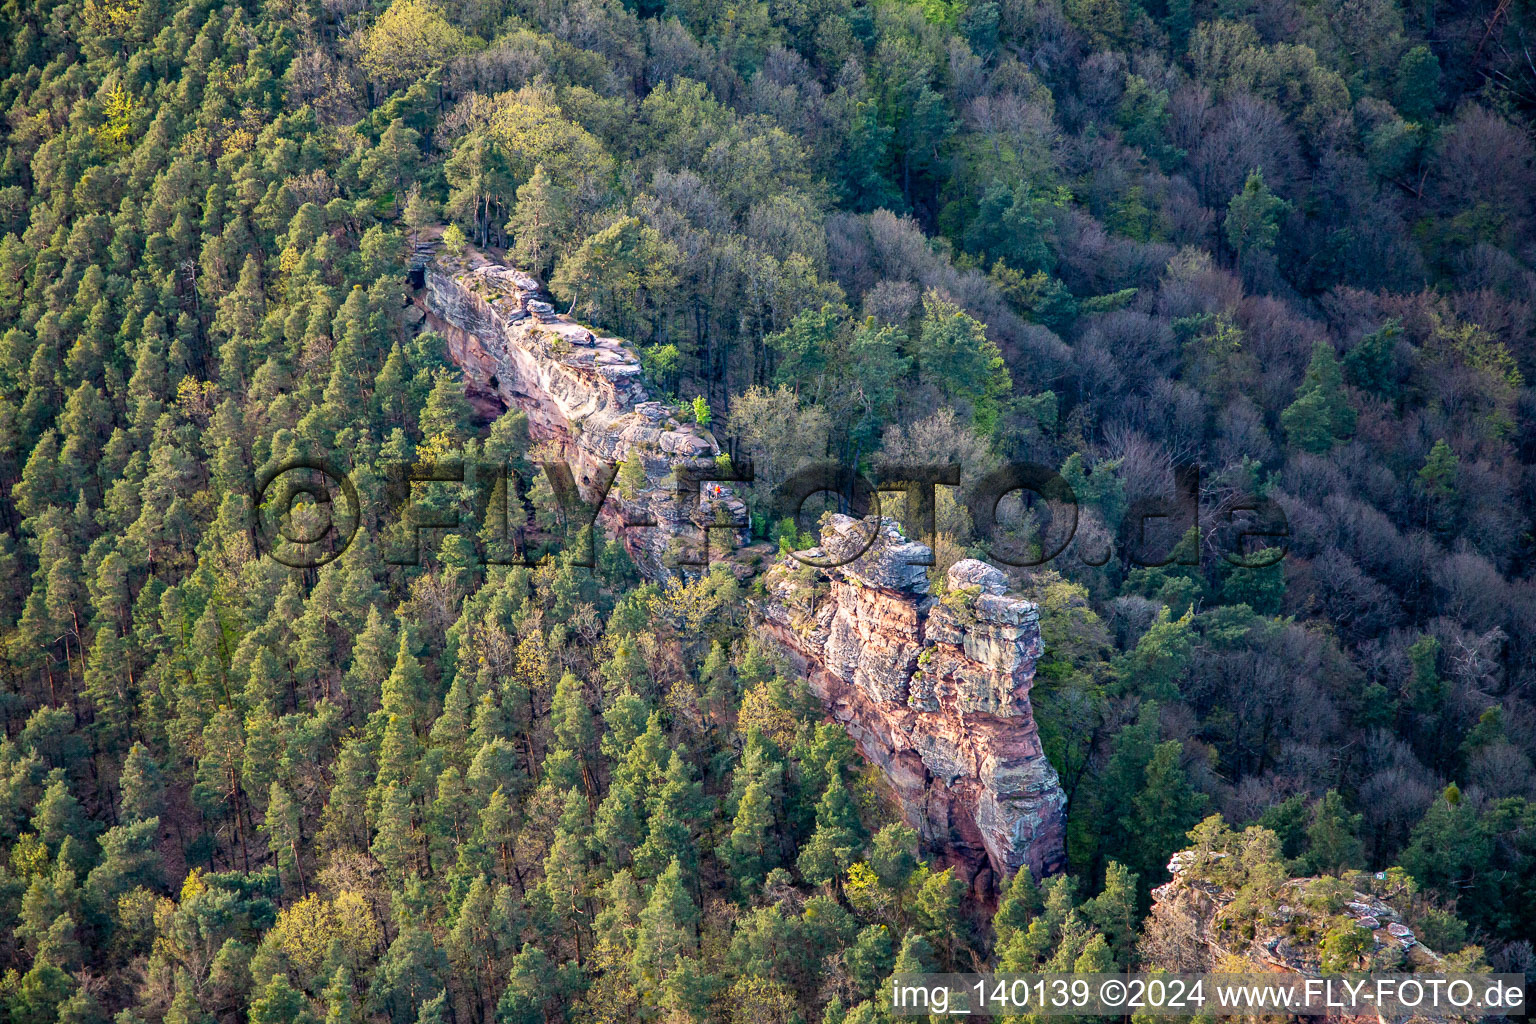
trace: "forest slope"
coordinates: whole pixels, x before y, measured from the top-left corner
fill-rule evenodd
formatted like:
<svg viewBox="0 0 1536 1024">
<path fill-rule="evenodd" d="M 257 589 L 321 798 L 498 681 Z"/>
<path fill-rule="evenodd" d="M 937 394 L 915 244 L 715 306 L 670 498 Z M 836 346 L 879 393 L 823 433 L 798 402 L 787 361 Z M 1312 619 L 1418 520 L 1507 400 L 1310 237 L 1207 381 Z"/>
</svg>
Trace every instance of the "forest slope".
<svg viewBox="0 0 1536 1024">
<path fill-rule="evenodd" d="M 1401 869 L 1415 880 L 1417 934 L 1447 956 L 1476 943 L 1494 967 L 1530 970 L 1536 913 L 1536 586 L 1531 577 L 1536 449 L 1534 7 L 1520 1 L 745 0 L 731 5 L 605 0 L 10 0 L 0 8 L 0 522 L 0 846 L 0 1000 L 14 1021 L 411 1021 L 879 1019 L 871 994 L 898 967 L 1132 963 L 1151 890 L 1206 816 L 1268 828 L 1291 875 Z M 801 464 L 961 463 L 966 487 L 1010 459 L 1056 468 L 1080 501 L 1073 545 L 1010 582 L 1038 605 L 1044 649 L 1030 691 L 1042 745 L 1066 792 L 1067 875 L 1011 885 L 992 914 L 964 902 L 959 879 L 920 860 L 884 789 L 794 674 L 752 640 L 741 581 L 719 573 L 673 589 L 644 584 L 623 549 L 598 538 L 591 571 L 561 549 L 536 567 L 490 565 L 476 529 L 428 537 L 417 560 L 396 557 L 415 531 L 386 515 L 390 467 L 424 461 L 503 462 L 527 481 L 532 535 L 551 540 L 569 524 L 558 495 L 529 469 L 549 454 L 524 416 L 478 417 L 442 335 L 406 323 L 401 280 L 423 233 L 445 219 L 444 245 L 493 247 L 546 280 L 561 309 L 636 348 L 647 383 L 759 472 L 740 493 L 756 541 L 807 544 L 767 498 Z M 284 566 L 251 531 L 254 483 L 298 459 L 342 466 L 357 491 L 357 538 L 325 566 Z M 1223 525 L 1250 497 L 1270 501 L 1289 525 L 1268 556 L 1233 565 Z M 967 509 L 940 488 L 933 579 L 985 546 Z M 1169 503 L 1199 466 L 1195 532 L 1185 506 L 1137 565 L 1137 513 Z M 443 480 L 417 489 L 426 511 L 473 521 L 474 495 Z"/>
</svg>

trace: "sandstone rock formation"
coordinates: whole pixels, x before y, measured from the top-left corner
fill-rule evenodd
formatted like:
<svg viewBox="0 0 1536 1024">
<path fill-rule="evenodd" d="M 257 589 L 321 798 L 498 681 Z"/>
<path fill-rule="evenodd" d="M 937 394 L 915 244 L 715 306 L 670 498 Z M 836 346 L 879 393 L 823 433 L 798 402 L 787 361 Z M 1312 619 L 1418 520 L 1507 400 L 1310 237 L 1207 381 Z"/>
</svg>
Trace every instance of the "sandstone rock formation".
<svg viewBox="0 0 1536 1024">
<path fill-rule="evenodd" d="M 703 568 L 705 530 L 709 530 L 709 559 L 748 542 L 746 508 L 726 485 L 706 480 L 680 489 L 680 469 L 700 477 L 715 471 L 719 447 L 709 431 L 680 419 L 680 412 L 650 398 L 643 384 L 639 359 L 621 340 L 602 336 L 555 310 L 552 298 L 537 279 L 471 249 L 460 259 L 438 254 L 423 261 L 410 301 L 423 312 L 426 325 L 444 335 L 451 359 L 464 371 L 468 396 L 480 407 L 516 408 L 528 416 L 531 437 L 558 445 L 584 501 L 600 505 L 599 521 L 618 536 L 648 578 L 667 578 L 683 564 Z M 617 465 L 631 458 L 643 459 L 646 484 L 627 496 L 614 481 Z"/>
<path fill-rule="evenodd" d="M 1353 884 L 1330 878 L 1286 878 L 1282 872 L 1265 893 L 1247 892 L 1217 871 L 1206 870 L 1212 858 L 1236 862 L 1244 856 L 1239 852 L 1200 853 L 1190 849 L 1175 854 L 1167 867 L 1173 880 L 1153 890 L 1153 907 L 1144 931 L 1142 954 L 1149 966 L 1176 972 L 1237 971 L 1247 973 L 1296 973 L 1313 977 L 1337 972 L 1341 967 L 1324 964 L 1324 938 L 1331 930 L 1351 925 L 1366 932 L 1364 965 L 1374 972 L 1447 970 L 1443 957 L 1423 945 L 1381 891 L 1391 885 L 1386 875 L 1359 875 Z"/>
<path fill-rule="evenodd" d="M 944 600 L 930 596 L 925 567 L 929 549 L 905 539 L 890 519 L 883 520 L 870 543 L 871 525 L 842 515 L 829 518 L 819 547 L 800 553 L 801 558 L 834 566 L 821 569 L 786 555 L 769 570 L 759 612 L 762 630 L 804 675 L 834 718 L 846 727 L 864 756 L 885 771 L 908 819 L 931 846 L 982 893 L 996 880 L 1025 866 L 1039 877 L 1064 867 L 1064 796 L 1056 774 L 1042 750 L 1028 697 L 1041 647 L 1036 606 L 1008 593 L 1002 572 L 974 559 L 950 567 Z"/>
<path fill-rule="evenodd" d="M 1064 865 L 1064 794 L 1040 744 L 1028 698 L 1041 647 L 1036 608 L 1009 595 L 1001 572 L 976 560 L 963 561 L 949 570 L 949 597 L 942 603 L 928 593 L 927 548 L 905 540 L 887 519 L 870 549 L 847 565 L 820 571 L 787 557 L 771 569 L 756 617 L 763 635 L 780 647 L 869 759 L 886 771 L 906 816 L 931 848 L 985 894 L 997 878 L 1026 867 L 1039 876 Z M 700 542 L 708 528 L 711 559 L 749 542 L 744 504 L 722 483 L 702 482 L 697 498 L 677 493 L 679 469 L 710 470 L 720 450 L 713 437 L 646 393 L 638 359 L 620 340 L 603 336 L 558 313 L 538 280 L 471 250 L 459 259 L 426 253 L 413 273 L 411 301 L 427 325 L 443 334 L 472 400 L 488 412 L 511 407 L 526 413 L 532 437 L 558 445 L 585 500 L 602 503 L 598 521 L 618 535 L 648 579 L 674 576 L 679 555 L 698 563 Z M 823 554 L 857 555 L 863 524 L 839 516 L 822 537 Z M 613 482 L 615 465 L 631 458 L 643 459 L 645 485 L 627 497 Z"/>
</svg>

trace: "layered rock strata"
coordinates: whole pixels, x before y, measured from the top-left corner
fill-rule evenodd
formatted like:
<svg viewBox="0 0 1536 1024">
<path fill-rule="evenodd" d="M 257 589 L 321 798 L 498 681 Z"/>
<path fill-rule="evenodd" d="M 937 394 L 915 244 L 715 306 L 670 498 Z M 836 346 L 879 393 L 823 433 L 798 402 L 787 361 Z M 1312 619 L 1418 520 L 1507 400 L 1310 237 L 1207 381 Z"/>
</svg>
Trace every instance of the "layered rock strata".
<svg viewBox="0 0 1536 1024">
<path fill-rule="evenodd" d="M 1040 744 L 1028 696 L 1041 646 L 1035 606 L 1008 594 L 1004 576 L 991 566 L 970 559 L 950 569 L 945 602 L 929 595 L 926 547 L 905 540 L 889 519 L 857 559 L 864 524 L 837 516 L 823 534 L 822 547 L 802 556 L 849 563 L 818 570 L 786 556 L 770 569 L 755 618 L 762 635 L 782 650 L 869 759 L 887 774 L 904 814 L 929 847 L 984 894 L 996 880 L 1025 866 L 1038 876 L 1059 870 L 1064 864 L 1064 795 Z M 638 359 L 619 339 L 605 337 L 559 313 L 539 280 L 471 249 L 459 258 L 424 251 L 412 269 L 410 302 L 423 321 L 445 337 L 450 356 L 463 371 L 469 398 L 488 414 L 515 408 L 527 415 L 532 438 L 556 445 L 585 501 L 601 504 L 598 521 L 620 538 L 647 578 L 663 581 L 677 574 L 679 558 L 697 566 L 706 528 L 712 558 L 748 544 L 746 509 L 725 484 L 704 481 L 696 498 L 677 492 L 679 469 L 708 473 L 721 451 L 712 435 L 646 393 Z M 626 495 L 613 479 L 615 466 L 634 457 L 642 461 L 644 484 Z"/>
<path fill-rule="evenodd" d="M 929 549 L 905 539 L 891 519 L 878 525 L 835 515 L 826 522 L 819 547 L 781 558 L 765 576 L 766 596 L 758 605 L 762 631 L 807 679 L 834 719 L 845 725 L 863 755 L 885 771 L 905 816 L 924 840 L 979 891 L 988 892 L 996 880 L 1026 867 L 1038 877 L 1064 867 L 1064 792 L 1041 746 L 1029 698 L 1036 661 L 1042 651 L 1036 606 L 1007 592 L 1006 578 L 993 566 L 969 558 L 949 568 L 944 600 L 930 594 L 925 566 Z"/>
<path fill-rule="evenodd" d="M 599 505 L 599 521 L 621 540 L 648 578 L 664 579 L 748 543 L 746 507 L 727 485 L 697 478 L 716 472 L 720 449 L 710 431 L 682 419 L 680 411 L 651 398 L 642 382 L 640 360 L 621 340 L 599 334 L 556 311 L 551 296 L 534 276 L 498 263 L 473 248 L 460 258 L 433 255 L 414 268 L 410 301 L 424 314 L 425 324 L 445 336 L 450 357 L 463 371 L 470 400 L 486 412 L 502 406 L 526 413 L 532 439 L 556 444 L 584 501 Z M 627 495 L 615 480 L 616 466 L 634 457 L 643 461 L 644 483 Z M 697 486 L 679 488 L 679 470 L 693 475 Z"/>
</svg>

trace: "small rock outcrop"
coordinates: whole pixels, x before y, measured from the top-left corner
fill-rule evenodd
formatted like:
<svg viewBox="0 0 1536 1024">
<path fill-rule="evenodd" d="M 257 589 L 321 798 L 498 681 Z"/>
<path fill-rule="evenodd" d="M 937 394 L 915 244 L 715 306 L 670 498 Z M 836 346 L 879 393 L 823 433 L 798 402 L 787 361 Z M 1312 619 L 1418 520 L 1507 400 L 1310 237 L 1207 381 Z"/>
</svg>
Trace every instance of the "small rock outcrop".
<svg viewBox="0 0 1536 1024">
<path fill-rule="evenodd" d="M 824 529 L 820 546 L 779 560 L 765 576 L 766 594 L 758 608 L 762 631 L 807 679 L 834 719 L 844 724 L 863 755 L 884 770 L 907 818 L 926 842 L 981 892 L 1022 867 L 1041 877 L 1064 867 L 1064 792 L 1041 746 L 1029 698 L 1036 661 L 1042 651 L 1036 606 L 1007 593 L 1006 577 L 994 567 L 970 558 L 950 567 L 943 599 L 929 594 L 926 546 L 906 540 L 889 518 L 877 527 L 845 516 L 831 516 Z M 799 559 L 830 565 L 822 569 Z"/>
<path fill-rule="evenodd" d="M 1334 878 L 1287 878 L 1279 861 L 1268 866 L 1269 879 L 1250 871 L 1258 885 L 1235 875 L 1246 871 L 1251 857 L 1236 849 L 1225 851 L 1180 851 L 1167 864 L 1172 880 L 1152 891 L 1153 905 L 1141 945 L 1145 966 L 1176 972 L 1288 973 L 1315 977 L 1359 968 L 1381 973 L 1447 970 L 1444 958 L 1421 943 L 1390 900 L 1393 883 L 1386 874 L 1357 874 L 1350 882 Z M 1348 963 L 1329 963 L 1329 935 L 1358 929 Z"/>
<path fill-rule="evenodd" d="M 710 431 L 682 419 L 679 411 L 653 399 L 644 387 L 639 359 L 621 340 L 604 336 L 558 312 L 543 285 L 533 275 L 505 266 L 472 247 L 462 257 L 423 254 L 412 279 L 411 303 L 422 312 L 425 325 L 443 334 L 452 360 L 464 371 L 468 398 L 486 413 L 513 407 L 527 415 L 532 439 L 556 443 L 585 502 L 602 502 L 598 520 L 620 539 L 649 578 L 667 579 L 680 565 L 702 563 L 705 531 L 709 530 L 710 557 L 748 543 L 746 506 L 725 485 L 705 480 L 693 493 L 678 493 L 678 470 L 683 467 L 703 476 L 714 470 L 720 449 Z M 633 458 L 642 459 L 645 483 L 626 495 L 614 478 L 616 466 Z"/>
</svg>

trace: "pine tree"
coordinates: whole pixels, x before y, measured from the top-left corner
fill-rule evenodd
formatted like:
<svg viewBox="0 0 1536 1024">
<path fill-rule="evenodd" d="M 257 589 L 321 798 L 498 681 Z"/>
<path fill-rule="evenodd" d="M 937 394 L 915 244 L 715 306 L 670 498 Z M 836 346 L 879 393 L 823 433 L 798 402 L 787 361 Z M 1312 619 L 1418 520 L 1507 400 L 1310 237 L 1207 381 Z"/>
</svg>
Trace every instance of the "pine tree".
<svg viewBox="0 0 1536 1024">
<path fill-rule="evenodd" d="M 407 926 L 402 929 L 379 962 L 370 988 L 369 1001 L 374 1010 L 386 1013 L 392 1024 L 413 1024 L 423 1001 L 435 997 L 442 989 L 448 965 L 444 953 L 435 946 L 429 933 L 419 927 Z"/>
<path fill-rule="evenodd" d="M 164 811 L 164 783 L 159 767 L 145 746 L 136 742 L 128 753 L 120 780 L 120 785 L 122 792 L 121 815 L 125 821 L 136 821 L 160 816 Z"/>
<path fill-rule="evenodd" d="M 640 812 L 641 799 L 634 787 L 626 780 L 616 778 L 598 809 L 595 826 L 595 836 L 598 847 L 603 852 L 609 866 L 617 866 L 624 863 L 629 851 L 634 849 L 644 840 L 643 825 L 644 820 Z"/>
<path fill-rule="evenodd" d="M 970 408 L 972 422 L 981 434 L 990 435 L 998 425 L 1003 401 L 1012 388 L 1012 381 L 1000 350 L 988 337 L 985 325 L 936 293 L 930 293 L 924 300 L 921 328 L 915 349 L 920 372 L 924 380 L 935 384 L 947 398 L 963 403 Z"/>
<path fill-rule="evenodd" d="M 419 661 L 411 649 L 411 640 L 407 630 L 401 630 L 393 668 L 382 686 L 380 708 L 386 715 L 401 718 L 414 733 L 426 727 L 424 713 L 430 704 L 431 696 L 427 691 L 427 681 Z"/>
<path fill-rule="evenodd" d="M 91 824 L 63 776 L 57 771 L 51 774 L 51 780 L 33 809 L 30 818 L 30 828 L 56 857 L 66 839 L 83 839 L 88 833 Z"/>
<path fill-rule="evenodd" d="M 446 869 L 457 860 L 460 848 L 470 841 L 477 820 L 474 793 L 464 782 L 458 769 L 450 765 L 438 776 L 436 796 L 430 810 L 431 829 L 427 832 L 434 869 Z"/>
<path fill-rule="evenodd" d="M 1418 45 L 1407 50 L 1401 58 L 1396 69 L 1394 96 L 1395 104 L 1404 117 L 1411 121 L 1425 121 L 1433 117 L 1441 99 L 1441 69 L 1437 58 L 1427 45 Z"/>
<path fill-rule="evenodd" d="M 281 874 L 293 877 L 302 895 L 308 895 L 301 858 L 301 838 L 302 832 L 300 810 L 287 789 L 279 781 L 273 781 L 263 822 L 259 827 L 266 835 Z"/>
<path fill-rule="evenodd" d="M 555 185 L 540 162 L 528 180 L 517 188 L 514 219 L 508 226 L 514 239 L 511 251 L 511 256 L 532 273 L 543 277 L 552 261 L 558 240 L 565 234 L 569 224 L 568 200 L 564 190 Z"/>
<path fill-rule="evenodd" d="M 646 840 L 634 854 L 635 871 L 641 877 L 655 877 L 670 863 L 680 865 L 688 878 L 692 878 L 698 867 L 698 856 L 693 836 L 694 824 L 702 815 L 702 791 L 691 766 L 677 750 L 672 750 L 664 780 L 648 807 L 648 831 Z"/>
<path fill-rule="evenodd" d="M 259 996 L 251 1002 L 249 1019 L 252 1024 L 319 1024 L 302 993 L 293 988 L 284 974 L 278 974 L 273 977 Z"/>
<path fill-rule="evenodd" d="M 1459 458 L 1442 437 L 1436 441 L 1417 475 L 1421 491 L 1433 501 L 1442 501 L 1453 494 L 1456 475 L 1459 468 Z"/>
<path fill-rule="evenodd" d="M 891 933 L 885 924 L 868 925 L 860 930 L 852 946 L 844 952 L 844 961 L 859 993 L 867 998 L 873 994 L 877 985 L 890 973 L 895 957 Z"/>
<path fill-rule="evenodd" d="M 434 997 L 421 1002 L 416 1019 L 416 1024 L 448 1024 L 447 990 L 442 990 Z"/>
<path fill-rule="evenodd" d="M 722 855 L 732 871 L 740 891 L 747 895 L 759 887 L 768 870 L 777 866 L 777 842 L 772 833 L 775 822 L 772 810 L 772 803 L 763 782 L 753 780 L 742 795 Z"/>
<path fill-rule="evenodd" d="M 588 821 L 589 808 L 585 797 L 575 788 L 565 794 L 564 806 L 544 863 L 545 876 L 541 886 L 549 901 L 554 920 L 569 924 L 578 962 L 583 958 L 585 923 L 591 921 L 592 880 L 588 862 L 591 839 L 591 827 Z"/>
<path fill-rule="evenodd" d="M 800 854 L 797 863 L 802 875 L 815 884 L 828 884 L 845 872 L 862 844 L 862 830 L 850 798 L 839 774 L 834 772 L 817 806 L 815 832 Z"/>
<path fill-rule="evenodd" d="M 486 869 L 493 870 L 502 882 L 509 883 L 516 879 L 521 885 L 521 874 L 512 854 L 517 832 L 515 811 L 504 789 L 498 786 L 491 794 L 480 815 L 476 835 L 476 843 L 489 860 Z"/>
<path fill-rule="evenodd" d="M 419 243 L 421 230 L 438 220 L 438 211 L 430 199 L 423 196 L 419 182 L 413 182 L 408 191 L 403 210 L 403 219 L 410 232 L 410 242 L 413 248 Z"/>
<path fill-rule="evenodd" d="M 1353 434 L 1356 422 L 1356 414 L 1345 392 L 1342 371 L 1331 344 L 1320 340 L 1314 347 L 1306 374 L 1296 393 L 1296 400 L 1282 413 L 1281 423 L 1291 444 L 1305 451 L 1316 453 L 1326 452 Z"/>
<path fill-rule="evenodd" d="M 647 484 L 647 479 L 643 455 L 638 451 L 634 451 L 620 466 L 616 481 L 620 494 L 627 499 L 636 499 Z"/>
<path fill-rule="evenodd" d="M 402 879 L 416 869 L 418 847 L 410 795 L 406 788 L 391 781 L 383 791 L 378 814 L 377 833 L 370 848 L 372 854 L 395 879 Z"/>
<path fill-rule="evenodd" d="M 157 848 L 160 826 L 160 818 L 151 817 L 108 829 L 100 838 L 100 858 L 86 877 L 84 891 L 94 911 L 109 916 L 117 912 L 117 898 L 137 887 L 153 888 L 162 883 L 162 862 Z"/>
<path fill-rule="evenodd" d="M 547 955 L 536 945 L 528 944 L 514 958 L 507 986 L 497 1006 L 496 1024 L 538 1024 L 549 1019 L 545 1011 L 556 995 L 555 970 Z"/>
<path fill-rule="evenodd" d="M 1209 801 L 1208 796 L 1193 789 L 1181 764 L 1183 745 L 1175 739 L 1157 745 L 1145 769 L 1143 785 L 1132 802 L 1132 815 L 1124 825 L 1129 834 L 1138 837 L 1138 854 L 1136 864 L 1143 878 L 1161 877 L 1170 856 L 1183 845 L 1185 833 L 1199 821 Z"/>
<path fill-rule="evenodd" d="M 342 966 L 336 969 L 324 991 L 323 1001 L 327 1009 L 324 1024 L 357 1024 L 359 1017 L 354 994 L 354 983 L 348 967 Z"/>
<path fill-rule="evenodd" d="M 1030 923 L 1041 908 L 1040 893 L 1029 870 L 1026 866 L 1004 883 L 1002 894 L 992 920 L 996 946 L 1000 949 L 1007 946 L 1015 936 L 1026 932 Z"/>
<path fill-rule="evenodd" d="M 1082 910 L 1085 920 L 1102 935 L 1113 963 L 1122 971 L 1130 968 L 1139 931 L 1138 923 L 1140 916 L 1138 906 L 1137 877 L 1116 861 L 1111 860 L 1106 867 L 1104 889 L 1100 894 L 1084 904 Z M 1113 966 L 1098 969 L 1111 970 Z"/>
<path fill-rule="evenodd" d="M 1253 251 L 1267 252 L 1273 249 L 1279 233 L 1279 219 L 1290 210 L 1290 204 L 1276 196 L 1266 185 L 1262 171 L 1256 168 L 1249 173 L 1242 190 L 1230 200 L 1224 226 L 1226 238 L 1233 251 L 1241 257 Z"/>
<path fill-rule="evenodd" d="M 450 963 L 458 976 L 468 980 L 469 986 L 483 1010 L 491 988 L 490 970 L 497 951 L 495 947 L 495 906 L 490 885 L 484 874 L 476 875 L 458 911 L 457 917 L 447 936 L 445 947 Z"/>
<path fill-rule="evenodd" d="M 596 730 L 581 681 L 571 673 L 565 672 L 556 685 L 549 712 L 554 741 L 558 748 L 570 751 L 579 762 L 584 788 L 589 798 L 594 797 L 596 788 L 591 763 L 597 741 Z"/>
<path fill-rule="evenodd" d="M 964 940 L 965 927 L 961 914 L 961 900 L 965 885 L 955 876 L 952 867 L 941 872 L 928 874 L 920 887 L 914 900 L 913 910 L 926 938 L 938 955 L 943 969 L 953 970 L 958 952 Z"/>
<path fill-rule="evenodd" d="M 364 157 L 360 170 L 365 177 L 375 183 L 374 194 L 391 196 L 395 203 L 399 203 L 401 194 L 411 180 L 420 162 L 420 134 L 396 117 L 380 136 L 378 144 Z"/>
<path fill-rule="evenodd" d="M 374 776 L 373 754 L 365 738 L 358 737 L 343 742 L 335 762 L 334 781 L 322 814 L 322 825 L 316 846 L 328 850 L 356 849 L 366 847 L 369 842 L 367 815 L 368 796 Z"/>
<path fill-rule="evenodd" d="M 923 973 L 931 973 L 936 967 L 929 943 L 921 933 L 914 930 L 906 932 L 892 967 L 892 974 Z M 891 985 L 881 985 L 876 994 L 876 1001 L 885 1014 L 889 1015 L 891 1011 Z M 872 1013 L 868 1019 L 872 1021 L 877 1019 Z M 856 1019 L 852 1014 L 849 1021 Z"/>
<path fill-rule="evenodd" d="M 429 736 L 432 749 L 440 751 L 453 763 L 463 766 L 467 760 L 467 742 L 469 738 L 473 708 L 470 700 L 469 685 L 462 672 L 454 676 L 443 702 L 443 710 L 432 726 Z"/>
<path fill-rule="evenodd" d="M 1350 384 L 1368 393 L 1384 399 L 1390 399 L 1396 396 L 1397 384 L 1394 373 L 1397 344 L 1402 333 L 1400 321 L 1392 319 L 1375 331 L 1363 337 L 1346 355 L 1343 362 L 1343 369 Z"/>
<path fill-rule="evenodd" d="M 639 914 L 631 963 L 638 984 L 647 989 L 655 989 L 676 966 L 679 958 L 695 945 L 694 930 L 698 917 L 698 910 L 683 883 L 683 870 L 675 859 L 657 878 L 644 910 Z"/>
<path fill-rule="evenodd" d="M 1330 788 L 1314 806 L 1312 822 L 1307 831 L 1308 849 L 1305 857 L 1308 873 L 1336 874 L 1347 868 L 1364 866 L 1364 849 L 1359 837 L 1363 815 L 1349 813 L 1340 794 Z"/>
<path fill-rule="evenodd" d="M 634 940 L 640 914 L 644 907 L 639 888 L 631 871 L 625 868 L 617 871 L 602 888 L 598 901 L 602 909 L 597 913 L 594 924 L 594 933 L 599 961 L 606 964 L 620 957 L 627 957 L 634 946 Z"/>
<path fill-rule="evenodd" d="M 465 396 L 462 380 L 450 370 L 440 369 L 434 374 L 432 386 L 420 415 L 419 423 L 422 436 L 427 439 L 445 438 L 450 445 L 456 445 L 467 435 L 473 412 Z"/>
</svg>

